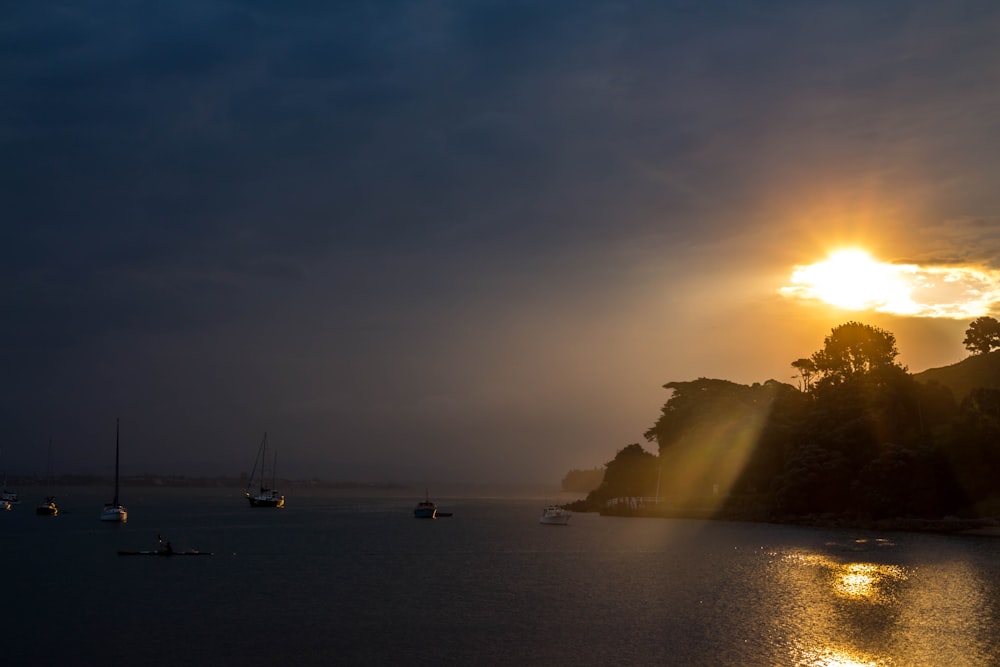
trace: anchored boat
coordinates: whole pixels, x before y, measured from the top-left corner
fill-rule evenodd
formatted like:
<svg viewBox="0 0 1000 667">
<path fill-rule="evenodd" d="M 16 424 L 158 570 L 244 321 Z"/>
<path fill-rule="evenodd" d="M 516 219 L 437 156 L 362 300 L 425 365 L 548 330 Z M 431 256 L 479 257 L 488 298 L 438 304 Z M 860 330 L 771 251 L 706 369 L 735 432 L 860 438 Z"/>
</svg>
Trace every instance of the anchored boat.
<svg viewBox="0 0 1000 667">
<path fill-rule="evenodd" d="M 114 498 L 110 503 L 105 504 L 100 517 L 100 521 L 119 522 L 127 522 L 127 509 L 119 502 L 119 420 L 116 418 L 116 446 L 115 469 Z"/>
<path fill-rule="evenodd" d="M 436 518 L 437 514 L 437 509 L 435 503 L 431 502 L 425 490 L 425 500 L 418 502 L 414 510 L 414 518 Z"/>
<path fill-rule="evenodd" d="M 550 505 L 543 508 L 539 523 L 547 525 L 567 525 L 571 517 L 571 513 L 559 506 L 555 505 Z"/>
<path fill-rule="evenodd" d="M 265 487 L 265 470 L 267 433 L 265 432 L 254 466 L 245 495 L 249 502 L 251 507 L 259 507 L 280 508 L 284 506 L 285 498 L 273 488 L 276 474 L 276 452 L 274 456 L 274 463 L 272 467 L 272 479 L 271 488 Z M 256 491 L 252 490 L 256 478 L 259 486 Z M 260 470 L 259 478 L 257 476 L 258 466 Z"/>
</svg>

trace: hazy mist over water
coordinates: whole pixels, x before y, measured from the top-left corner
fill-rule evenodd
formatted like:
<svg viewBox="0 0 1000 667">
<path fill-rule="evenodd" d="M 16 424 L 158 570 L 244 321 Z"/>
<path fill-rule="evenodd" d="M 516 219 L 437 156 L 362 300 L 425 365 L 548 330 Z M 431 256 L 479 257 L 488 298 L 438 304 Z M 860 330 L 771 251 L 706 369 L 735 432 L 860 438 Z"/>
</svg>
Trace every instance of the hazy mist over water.
<svg viewBox="0 0 1000 667">
<path fill-rule="evenodd" d="M 5 663 L 13 665 L 197 664 L 318 665 L 993 665 L 1000 656 L 996 620 L 1000 615 L 1000 540 L 993 538 L 874 533 L 726 522 L 615 518 L 577 513 L 565 528 L 537 524 L 544 497 L 429 496 L 453 517 L 426 521 L 412 519 L 412 507 L 422 496 L 395 492 L 370 498 L 332 492 L 289 496 L 285 510 L 250 509 L 237 489 L 133 489 L 122 495 L 131 517 L 126 525 L 108 525 L 96 520 L 106 494 L 94 489 L 63 489 L 58 518 L 34 516 L 34 505 L 45 493 L 40 489 L 20 489 L 22 504 L 0 515 L 0 564 L 5 574 Z M 175 549 L 195 548 L 214 552 L 211 558 L 121 558 L 116 550 L 154 549 L 158 533 L 172 540 Z"/>
</svg>

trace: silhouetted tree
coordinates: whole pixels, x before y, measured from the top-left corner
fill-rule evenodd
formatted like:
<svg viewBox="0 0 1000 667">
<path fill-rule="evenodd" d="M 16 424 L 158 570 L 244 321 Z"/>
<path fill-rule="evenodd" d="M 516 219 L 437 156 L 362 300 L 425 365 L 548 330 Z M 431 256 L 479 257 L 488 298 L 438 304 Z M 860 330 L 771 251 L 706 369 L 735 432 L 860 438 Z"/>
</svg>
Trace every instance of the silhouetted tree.
<svg viewBox="0 0 1000 667">
<path fill-rule="evenodd" d="M 817 372 L 817 368 L 812 359 L 806 358 L 801 358 L 790 364 L 799 372 L 800 386 L 800 390 L 807 392 L 810 391 L 813 378 Z"/>
<path fill-rule="evenodd" d="M 852 321 L 832 329 L 830 335 L 825 338 L 823 348 L 812 355 L 811 360 L 815 365 L 817 372 L 823 376 L 820 382 L 828 385 L 841 383 L 853 378 L 863 375 L 877 368 L 896 365 L 894 360 L 898 355 L 895 337 L 892 333 L 874 326 Z"/>
<path fill-rule="evenodd" d="M 974 320 L 966 331 L 963 343 L 966 349 L 975 354 L 985 354 L 1000 347 L 1000 321 L 988 316 L 983 316 Z"/>
<path fill-rule="evenodd" d="M 600 510 L 609 499 L 621 497 L 640 497 L 654 495 L 658 470 L 658 458 L 644 449 L 639 443 L 633 443 L 619 450 L 614 459 L 606 464 L 603 480 L 598 488 L 590 492 L 585 500 L 567 506 L 580 510 Z"/>
</svg>

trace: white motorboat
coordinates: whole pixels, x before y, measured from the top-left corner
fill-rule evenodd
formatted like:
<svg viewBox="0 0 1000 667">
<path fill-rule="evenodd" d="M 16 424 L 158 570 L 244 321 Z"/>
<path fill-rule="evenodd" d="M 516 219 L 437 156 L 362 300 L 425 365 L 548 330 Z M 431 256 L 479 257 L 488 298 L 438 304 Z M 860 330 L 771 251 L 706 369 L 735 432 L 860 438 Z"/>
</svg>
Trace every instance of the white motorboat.
<svg viewBox="0 0 1000 667">
<path fill-rule="evenodd" d="M 550 505 L 543 508 L 539 522 L 546 525 L 567 525 L 572 515 L 570 512 L 556 505 Z"/>
</svg>

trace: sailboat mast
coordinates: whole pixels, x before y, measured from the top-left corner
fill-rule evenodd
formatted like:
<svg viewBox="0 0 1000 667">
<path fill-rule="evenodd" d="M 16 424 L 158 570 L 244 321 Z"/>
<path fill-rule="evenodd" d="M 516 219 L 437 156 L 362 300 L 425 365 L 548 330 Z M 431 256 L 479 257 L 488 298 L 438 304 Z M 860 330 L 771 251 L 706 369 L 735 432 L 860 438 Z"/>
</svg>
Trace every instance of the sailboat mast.
<svg viewBox="0 0 1000 667">
<path fill-rule="evenodd" d="M 52 486 L 53 468 L 52 443 L 52 436 L 50 435 L 48 446 L 47 458 L 46 483 L 50 490 Z"/>
<path fill-rule="evenodd" d="M 276 484 L 276 463 L 277 453 L 275 452 L 273 457 L 272 476 L 272 489 L 274 489 Z"/>
<path fill-rule="evenodd" d="M 261 458 L 261 465 L 260 488 L 260 494 L 263 495 L 264 491 L 264 486 L 266 459 L 266 441 L 267 435 L 266 431 L 265 431 L 262 443 Z"/>
<path fill-rule="evenodd" d="M 116 418 L 116 450 L 115 473 L 115 485 L 113 505 L 118 506 L 119 504 L 119 418 Z"/>
</svg>

